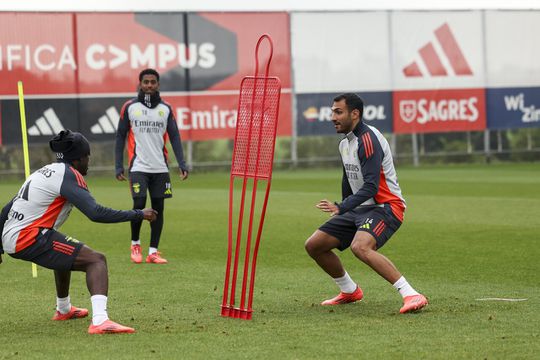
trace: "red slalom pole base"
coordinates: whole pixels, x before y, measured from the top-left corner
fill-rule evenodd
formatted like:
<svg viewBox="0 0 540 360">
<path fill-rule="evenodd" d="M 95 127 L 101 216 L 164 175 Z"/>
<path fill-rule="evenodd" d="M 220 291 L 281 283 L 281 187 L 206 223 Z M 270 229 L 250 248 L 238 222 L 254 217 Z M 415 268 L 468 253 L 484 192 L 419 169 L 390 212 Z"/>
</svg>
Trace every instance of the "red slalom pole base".
<svg viewBox="0 0 540 360">
<path fill-rule="evenodd" d="M 223 306 L 222 304 L 221 309 L 221 316 L 225 317 L 229 317 L 241 319 L 246 320 L 252 320 L 252 310 L 236 308 L 234 308 L 230 306 Z"/>
</svg>

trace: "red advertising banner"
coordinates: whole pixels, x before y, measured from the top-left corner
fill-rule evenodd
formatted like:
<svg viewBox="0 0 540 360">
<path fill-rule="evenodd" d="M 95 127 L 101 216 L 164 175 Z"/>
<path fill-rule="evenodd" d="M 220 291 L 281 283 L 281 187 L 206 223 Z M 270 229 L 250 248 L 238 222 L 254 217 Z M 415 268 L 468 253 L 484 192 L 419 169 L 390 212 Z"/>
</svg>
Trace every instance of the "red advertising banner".
<svg viewBox="0 0 540 360">
<path fill-rule="evenodd" d="M 485 89 L 440 89 L 438 90 L 417 90 L 397 91 L 393 92 L 394 133 L 418 133 L 464 131 L 480 131 L 486 128 Z"/>
<path fill-rule="evenodd" d="M 24 13 L 0 13 L 0 72 L 2 79 L 0 86 L 0 95 L 17 96 L 17 81 L 23 81 L 25 94 L 57 94 L 76 93 L 75 72 L 77 68 L 77 56 L 74 44 L 75 37 L 73 31 L 74 14 Z"/>
<path fill-rule="evenodd" d="M 155 68 L 160 74 L 160 90 L 163 98 L 173 106 L 183 139 L 204 140 L 234 137 L 239 87 L 243 77 L 253 75 L 255 63 L 255 46 L 260 35 L 267 33 L 274 39 L 274 55 L 270 72 L 281 79 L 283 92 L 278 129 L 278 135 L 291 135 L 290 42 L 289 15 L 285 13 L 83 13 L 76 14 L 25 13 L 1 13 L 0 18 L 0 73 L 4 80 L 0 85 L 2 133 L 7 143 L 15 141 L 11 133 L 15 131 L 16 95 L 17 81 L 23 80 L 28 110 L 29 141 L 34 142 L 47 141 L 52 133 L 67 126 L 83 132 L 95 141 L 112 140 L 118 124 L 119 100 L 137 96 L 138 73 L 145 68 Z M 262 58 L 259 63 L 265 64 L 266 59 Z"/>
<path fill-rule="evenodd" d="M 238 95 L 208 96 L 187 96 L 163 97 L 176 111 L 175 113 L 182 140 L 204 140 L 230 138 L 234 138 L 236 125 L 238 102 Z M 284 136 L 289 136 L 291 133 L 291 93 L 281 95 L 280 110 L 278 120 L 277 135 Z"/>
</svg>

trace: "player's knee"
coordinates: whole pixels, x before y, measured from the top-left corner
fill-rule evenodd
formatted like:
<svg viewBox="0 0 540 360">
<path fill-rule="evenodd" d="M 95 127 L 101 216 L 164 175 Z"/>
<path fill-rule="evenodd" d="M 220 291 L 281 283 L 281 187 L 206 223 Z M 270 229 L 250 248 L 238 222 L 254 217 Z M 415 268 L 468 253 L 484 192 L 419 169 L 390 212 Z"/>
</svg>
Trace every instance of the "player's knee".
<svg viewBox="0 0 540 360">
<path fill-rule="evenodd" d="M 91 258 L 91 262 L 97 264 L 102 264 L 106 266 L 107 263 L 105 255 L 99 252 L 95 251 L 92 254 Z"/>
<path fill-rule="evenodd" d="M 353 241 L 351 244 L 350 248 L 353 253 L 358 257 L 361 259 L 366 258 L 369 253 L 369 252 L 373 251 L 373 247 L 372 246 L 369 242 L 363 241 Z"/>
<path fill-rule="evenodd" d="M 318 248 L 315 241 L 314 242 L 313 237 L 311 237 L 307 239 L 304 245 L 306 252 L 310 255 L 316 254 L 318 250 Z"/>
<path fill-rule="evenodd" d="M 314 234 L 309 238 L 306 241 L 304 245 L 306 252 L 311 256 L 313 256 L 323 252 L 327 249 L 323 241 Z"/>
</svg>

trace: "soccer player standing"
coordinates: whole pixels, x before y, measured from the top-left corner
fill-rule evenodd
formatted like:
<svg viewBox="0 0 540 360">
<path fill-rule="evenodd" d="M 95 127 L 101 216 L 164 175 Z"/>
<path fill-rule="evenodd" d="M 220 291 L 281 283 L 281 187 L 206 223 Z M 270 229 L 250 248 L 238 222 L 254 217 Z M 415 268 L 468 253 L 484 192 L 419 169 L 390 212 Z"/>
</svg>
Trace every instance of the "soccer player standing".
<svg viewBox="0 0 540 360">
<path fill-rule="evenodd" d="M 428 304 L 427 299 L 413 288 L 401 274 L 390 260 L 378 251 L 398 229 L 402 223 L 406 205 L 401 193 L 389 145 L 383 135 L 375 128 L 362 122 L 364 103 L 357 94 L 346 93 L 333 98 L 332 121 L 337 132 L 346 135 L 340 143 L 339 148 L 343 164 L 342 195 L 343 199 L 341 204 L 322 199 L 315 207 L 330 214 L 331 218 L 310 236 L 305 245 L 306 251 L 328 275 L 332 277 L 340 289 L 340 294 L 334 298 L 323 301 L 321 305 L 335 305 L 360 301 L 363 297 L 363 292 L 345 270 L 339 258 L 332 250 L 337 249 L 342 251 L 350 247 L 354 255 L 369 266 L 396 288 L 404 299 L 400 314 L 419 310 Z"/>
<path fill-rule="evenodd" d="M 167 260 L 163 258 L 158 250 L 161 234 L 163 227 L 164 199 L 173 197 L 167 162 L 167 154 L 166 143 L 169 138 L 179 166 L 180 179 L 185 180 L 188 176 L 188 171 L 184 159 L 181 141 L 174 114 L 170 106 L 161 99 L 159 92 L 159 73 L 153 69 L 145 69 L 139 73 L 139 92 L 137 97 L 125 103 L 122 108 L 116 138 L 115 150 L 116 158 L 115 164 L 117 180 L 125 181 L 123 155 L 126 139 L 128 143 L 129 169 L 129 180 L 134 209 L 141 209 L 145 206 L 148 192 L 150 193 L 152 208 L 157 211 L 157 220 L 151 223 L 151 235 L 149 251 L 146 259 L 146 263 L 166 264 Z M 135 220 L 131 222 L 131 260 L 135 263 L 142 263 L 140 236 L 142 221 Z"/>
<path fill-rule="evenodd" d="M 72 237 L 62 234 L 56 230 L 65 222 L 74 206 L 94 222 L 113 223 L 135 220 L 155 220 L 156 216 L 155 211 L 151 209 L 120 211 L 100 206 L 91 195 L 83 177 L 87 174 L 91 147 L 85 137 L 78 133 L 67 130 L 59 133 L 49 143 L 52 151 L 56 153 L 58 161 L 40 168 L 28 177 L 15 197 L 3 209 L 0 216 L 0 232 L 1 236 L 0 248 L 14 258 L 33 262 L 41 266 L 54 270 L 57 295 L 57 310 L 52 320 L 68 320 L 88 316 L 88 310 L 72 306 L 69 294 L 71 271 L 82 271 L 86 273 L 87 286 L 91 295 L 92 311 L 92 323 L 87 331 L 92 334 L 121 333 L 133 333 L 135 329 L 121 325 L 109 320 L 107 312 L 108 280 L 107 262 L 104 255 L 95 251 Z"/>
</svg>

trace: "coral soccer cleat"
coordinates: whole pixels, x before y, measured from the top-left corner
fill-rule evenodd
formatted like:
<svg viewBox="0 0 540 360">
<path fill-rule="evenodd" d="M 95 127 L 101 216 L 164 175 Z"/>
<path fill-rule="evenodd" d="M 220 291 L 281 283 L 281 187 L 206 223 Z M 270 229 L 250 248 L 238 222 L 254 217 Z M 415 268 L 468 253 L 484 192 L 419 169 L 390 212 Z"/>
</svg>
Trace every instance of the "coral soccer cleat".
<svg viewBox="0 0 540 360">
<path fill-rule="evenodd" d="M 134 333 L 135 329 L 121 325 L 110 320 L 106 320 L 106 321 L 99 325 L 95 325 L 91 324 L 88 329 L 88 334 L 107 334 L 130 333 Z"/>
<path fill-rule="evenodd" d="M 79 308 L 72 306 L 69 312 L 65 314 L 63 314 L 58 311 L 57 310 L 55 314 L 51 320 L 60 321 L 73 319 L 82 318 L 88 316 L 88 310 L 83 308 Z"/>
<path fill-rule="evenodd" d="M 352 293 L 347 293 L 339 292 L 341 293 L 337 296 L 331 299 L 326 300 L 321 303 L 321 305 L 325 306 L 330 305 L 337 305 L 351 303 L 362 300 L 363 296 L 363 293 L 360 287 L 357 287 L 355 291 Z"/>
<path fill-rule="evenodd" d="M 163 264 L 167 264 L 168 262 L 167 260 L 161 257 L 161 253 L 160 252 L 156 252 L 147 256 L 146 261 L 146 263 Z"/>
<path fill-rule="evenodd" d="M 132 245 L 131 248 L 131 261 L 135 263 L 141 263 L 142 261 L 141 249 L 140 245 Z"/>
<path fill-rule="evenodd" d="M 405 314 L 403 313 L 414 312 L 420 310 L 426 306 L 428 305 L 428 301 L 424 295 L 418 294 L 419 295 L 408 296 L 403 299 L 404 304 L 400 310 L 400 313 Z"/>
</svg>

